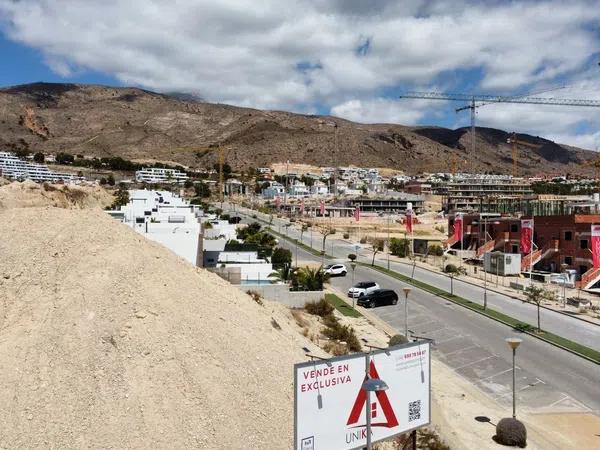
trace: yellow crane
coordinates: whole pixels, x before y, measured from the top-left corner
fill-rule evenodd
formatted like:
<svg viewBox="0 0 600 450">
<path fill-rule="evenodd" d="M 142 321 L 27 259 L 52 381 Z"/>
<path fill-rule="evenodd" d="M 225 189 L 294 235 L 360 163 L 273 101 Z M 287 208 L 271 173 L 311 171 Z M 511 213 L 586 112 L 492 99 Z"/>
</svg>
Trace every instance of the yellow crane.
<svg viewBox="0 0 600 450">
<path fill-rule="evenodd" d="M 542 145 L 533 144 L 526 141 L 520 140 L 516 137 L 516 133 L 513 132 L 509 138 L 508 138 L 506 142 L 512 145 L 512 176 L 515 177 L 518 175 L 518 150 L 517 145 L 522 145 L 534 149 L 539 149 Z"/>
<path fill-rule="evenodd" d="M 204 148 L 197 150 L 200 151 L 209 152 L 214 151 L 218 151 L 219 183 L 219 201 L 223 204 L 224 196 L 224 176 L 223 169 L 226 159 L 226 153 L 229 149 L 223 146 L 219 145 L 215 145 Z"/>
<path fill-rule="evenodd" d="M 219 190 L 219 201 L 223 204 L 224 196 L 224 177 L 223 168 L 226 160 L 226 156 L 230 148 L 220 145 L 213 144 L 207 147 L 189 148 L 184 148 L 174 149 L 177 150 L 192 151 L 202 153 L 207 153 L 215 151 L 218 152 L 219 184 L 218 182 Z"/>
</svg>

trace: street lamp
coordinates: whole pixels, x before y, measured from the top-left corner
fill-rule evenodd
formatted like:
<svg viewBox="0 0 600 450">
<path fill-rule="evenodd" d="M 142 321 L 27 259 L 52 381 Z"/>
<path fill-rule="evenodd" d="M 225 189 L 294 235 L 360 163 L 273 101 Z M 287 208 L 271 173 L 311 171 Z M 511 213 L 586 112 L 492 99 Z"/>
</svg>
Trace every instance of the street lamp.
<svg viewBox="0 0 600 450">
<path fill-rule="evenodd" d="M 390 269 L 390 214 L 388 211 L 387 220 L 387 267 L 388 272 Z"/>
<path fill-rule="evenodd" d="M 408 297 L 412 289 L 408 287 L 403 288 L 403 289 L 405 296 L 405 336 L 408 341 Z"/>
<path fill-rule="evenodd" d="M 350 265 L 352 270 L 352 286 L 354 286 L 355 282 L 355 272 L 356 264 L 353 260 Z M 355 307 L 355 298 L 353 294 L 352 296 L 352 302 L 353 310 Z"/>
<path fill-rule="evenodd" d="M 516 350 L 522 342 L 522 339 L 516 338 L 505 338 L 507 343 L 512 350 L 512 363 L 513 383 L 512 388 L 513 386 L 513 412 L 512 417 L 516 419 L 516 375 L 515 364 Z"/>
<path fill-rule="evenodd" d="M 365 406 L 366 420 L 366 427 L 367 450 L 372 450 L 371 433 L 371 415 L 372 415 L 370 398 L 371 392 L 377 392 L 384 391 L 388 389 L 388 385 L 382 380 L 378 378 L 371 378 L 367 373 L 367 379 L 362 383 L 362 388 L 366 393 L 366 402 Z M 369 369 L 369 365 L 367 365 L 367 372 Z"/>
</svg>

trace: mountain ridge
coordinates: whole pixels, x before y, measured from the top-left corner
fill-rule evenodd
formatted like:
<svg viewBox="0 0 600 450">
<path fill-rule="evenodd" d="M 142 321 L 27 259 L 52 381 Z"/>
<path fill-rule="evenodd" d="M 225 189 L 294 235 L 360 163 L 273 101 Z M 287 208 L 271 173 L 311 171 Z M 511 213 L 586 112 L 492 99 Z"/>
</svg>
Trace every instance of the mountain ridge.
<svg viewBox="0 0 600 450">
<path fill-rule="evenodd" d="M 0 148 L 50 153 L 64 152 L 98 157 L 115 156 L 141 161 L 170 161 L 192 167 L 206 167 L 216 162 L 215 152 L 204 151 L 208 146 L 224 145 L 228 148 L 227 161 L 236 170 L 288 161 L 320 166 L 344 166 L 387 167 L 411 173 L 449 171 L 454 162 L 461 171 L 510 173 L 512 167 L 511 148 L 506 142 L 511 133 L 491 128 L 477 127 L 475 135 L 476 154 L 471 153 L 471 134 L 469 128 L 450 129 L 433 126 L 406 126 L 398 124 L 365 124 L 331 116 L 306 115 L 282 111 L 261 110 L 224 104 L 208 103 L 197 97 L 180 93 L 165 94 L 134 87 L 116 87 L 97 85 L 39 82 L 0 88 Z M 542 137 L 518 134 L 518 138 L 541 147 L 536 150 L 520 146 L 519 175 L 593 174 L 593 167 L 583 165 L 596 158 L 595 152 L 555 143 Z"/>
</svg>

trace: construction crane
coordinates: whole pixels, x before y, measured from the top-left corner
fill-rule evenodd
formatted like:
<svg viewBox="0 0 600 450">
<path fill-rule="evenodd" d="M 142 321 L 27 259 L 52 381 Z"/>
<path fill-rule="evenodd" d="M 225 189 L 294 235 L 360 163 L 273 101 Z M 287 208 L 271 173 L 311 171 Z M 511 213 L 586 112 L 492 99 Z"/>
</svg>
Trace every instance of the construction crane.
<svg viewBox="0 0 600 450">
<path fill-rule="evenodd" d="M 224 198 L 224 174 L 223 169 L 226 159 L 226 153 L 229 149 L 223 146 L 217 145 L 210 145 L 212 146 L 194 149 L 193 151 L 209 153 L 207 152 L 218 151 L 219 153 L 218 157 L 219 177 L 219 200 L 222 205 Z"/>
<path fill-rule="evenodd" d="M 513 178 L 517 176 L 518 172 L 518 166 L 517 168 L 518 158 L 518 152 L 517 145 L 522 145 L 534 149 L 538 149 L 543 146 L 530 143 L 526 141 L 519 140 L 515 132 L 513 132 L 507 140 L 507 143 L 511 144 L 512 148 L 512 174 Z"/>
<path fill-rule="evenodd" d="M 523 96 L 522 97 L 508 96 L 478 95 L 459 93 L 423 92 L 408 92 L 398 97 L 403 98 L 453 101 L 470 102 L 467 106 L 457 109 L 457 111 L 466 109 L 470 109 L 471 113 L 471 152 L 475 155 L 475 112 L 476 108 L 484 105 L 477 105 L 476 102 L 483 102 L 484 104 L 495 103 L 528 104 L 564 106 L 589 107 L 600 107 L 600 100 L 569 99 Z"/>
<path fill-rule="evenodd" d="M 475 100 L 472 98 L 470 104 L 455 109 L 456 113 L 469 109 L 470 110 L 471 136 L 471 151 L 473 152 L 475 148 L 475 134 L 476 112 L 476 108 L 478 108 L 489 104 L 494 102 L 488 102 L 477 104 L 475 104 Z M 559 86 L 530 93 L 525 95 L 511 97 L 514 98 L 523 98 L 541 94 L 562 89 L 563 89 L 567 86 Z"/>
<path fill-rule="evenodd" d="M 211 145 L 207 147 L 186 147 L 176 148 L 175 151 L 180 150 L 187 151 L 191 151 L 199 153 L 219 152 L 219 201 L 223 204 L 223 198 L 225 191 L 225 181 L 223 173 L 223 169 L 229 148 L 218 145 Z"/>
</svg>

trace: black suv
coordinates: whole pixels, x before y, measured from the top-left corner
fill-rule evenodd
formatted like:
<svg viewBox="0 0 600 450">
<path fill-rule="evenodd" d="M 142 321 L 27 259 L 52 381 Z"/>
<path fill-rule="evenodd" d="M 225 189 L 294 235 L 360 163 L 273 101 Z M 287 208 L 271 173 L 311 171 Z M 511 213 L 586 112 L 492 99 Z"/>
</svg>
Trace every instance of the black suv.
<svg viewBox="0 0 600 450">
<path fill-rule="evenodd" d="M 380 305 L 396 305 L 398 301 L 398 296 L 394 290 L 388 289 L 378 289 L 359 298 L 357 304 L 361 306 L 373 308 Z"/>
</svg>

